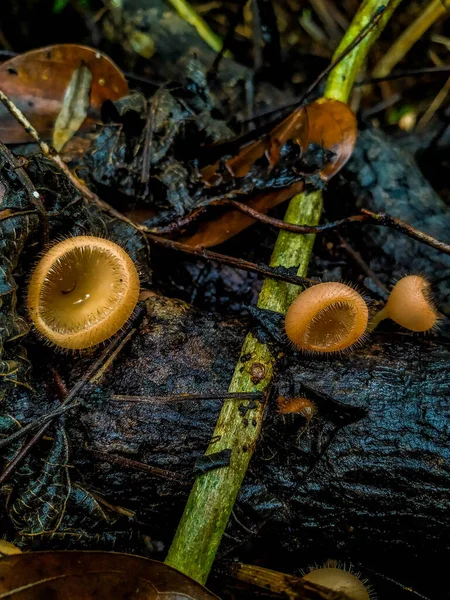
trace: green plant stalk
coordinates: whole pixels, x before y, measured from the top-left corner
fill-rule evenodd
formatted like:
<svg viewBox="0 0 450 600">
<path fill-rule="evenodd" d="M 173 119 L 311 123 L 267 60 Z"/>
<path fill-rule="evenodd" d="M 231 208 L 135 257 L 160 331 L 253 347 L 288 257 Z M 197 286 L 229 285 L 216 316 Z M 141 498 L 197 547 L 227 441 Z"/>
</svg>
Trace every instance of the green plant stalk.
<svg viewBox="0 0 450 600">
<path fill-rule="evenodd" d="M 221 50 L 223 43 L 222 39 L 215 33 L 212 30 L 206 22 L 186 0 L 169 0 L 169 2 L 182 18 L 196 29 L 199 35 L 215 52 L 219 52 Z M 227 50 L 224 55 L 227 57 L 231 57 L 231 53 Z"/>
<path fill-rule="evenodd" d="M 165 562 L 201 583 L 205 583 L 211 568 L 260 433 L 265 406 L 261 403 L 254 409 L 251 404 L 229 400 L 224 403 L 206 454 L 211 454 L 231 447 L 232 452 L 229 466 L 213 470 L 197 477 Z M 231 392 L 265 391 L 273 378 L 275 361 L 268 348 L 249 333 L 244 342 L 239 360 L 229 388 Z M 391 0 L 378 24 L 355 49 L 338 64 L 329 76 L 325 96 L 347 102 L 354 80 L 369 50 L 394 10 L 401 0 Z M 271 266 L 298 267 L 299 276 L 305 276 L 311 254 L 315 236 L 311 234 L 302 235 L 281 231 L 278 237 L 271 260 Z M 322 195 L 320 191 L 298 194 L 290 202 L 285 217 L 285 221 L 299 224 L 304 223 L 315 225 L 319 223 L 322 209 Z M 264 283 L 258 302 L 258 307 L 284 313 L 299 290 L 297 286 L 268 279 Z M 386 3 L 379 0 L 366 0 L 355 17 L 337 51 L 336 57 L 352 42 L 364 26 L 372 20 L 375 12 Z M 241 409 L 248 405 L 247 412 Z"/>
</svg>

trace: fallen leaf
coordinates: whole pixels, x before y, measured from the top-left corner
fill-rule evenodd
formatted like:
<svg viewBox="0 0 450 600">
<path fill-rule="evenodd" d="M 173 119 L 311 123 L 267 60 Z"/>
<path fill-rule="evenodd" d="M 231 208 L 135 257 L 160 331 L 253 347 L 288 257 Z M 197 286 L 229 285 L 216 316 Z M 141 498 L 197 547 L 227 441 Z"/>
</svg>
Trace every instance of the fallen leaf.
<svg viewBox="0 0 450 600">
<path fill-rule="evenodd" d="M 340 170 L 351 156 L 356 142 L 357 134 L 357 124 L 355 116 L 351 110 L 346 104 L 336 100 L 324 98 L 320 98 L 314 102 L 305 106 L 308 118 L 309 128 L 309 143 L 314 143 L 322 146 L 327 150 L 332 151 L 334 155 L 329 162 L 325 164 L 321 171 L 322 177 L 326 182 Z"/>
<path fill-rule="evenodd" d="M 14 598 L 14 600 L 35 600 L 39 598 L 50 598 L 54 600 L 111 600 L 189 600 L 217 600 L 217 597 L 193 580 L 163 563 L 127 554 L 102 552 L 80 551 L 53 551 L 24 553 L 3 558 L 0 562 L 0 598 Z"/>
<path fill-rule="evenodd" d="M 92 79 L 92 74 L 89 68 L 82 64 L 79 68 L 75 69 L 64 96 L 61 110 L 55 122 L 53 136 L 53 146 L 59 152 L 67 142 L 81 126 L 87 116 L 89 105 L 90 91 Z"/>
<path fill-rule="evenodd" d="M 34 50 L 17 56 L 0 65 L 0 87 L 23 112 L 42 137 L 50 140 L 53 133 L 55 122 L 61 110 L 66 91 L 72 79 L 74 71 L 85 65 L 92 73 L 92 83 L 90 91 L 88 117 L 84 120 L 83 127 L 90 127 L 100 116 L 100 109 L 106 99 L 116 100 L 128 94 L 128 86 L 124 76 L 118 68 L 107 56 L 89 47 L 73 44 L 62 44 Z M 0 139 L 5 143 L 21 143 L 30 141 L 30 137 L 11 115 L 4 106 L 0 104 Z"/>
<path fill-rule="evenodd" d="M 304 106 L 294 111 L 273 128 L 270 132 L 259 139 L 249 142 L 243 146 L 237 154 L 224 162 L 227 171 L 234 177 L 241 178 L 248 174 L 256 161 L 265 155 L 268 162 L 268 170 L 272 169 L 279 160 L 281 149 L 288 140 L 294 140 L 300 147 L 300 155 L 307 151 L 309 145 L 308 136 L 308 119 Z M 221 179 L 219 172 L 221 161 L 215 163 L 206 167 L 202 170 L 202 180 L 207 186 L 217 185 Z"/>
<path fill-rule="evenodd" d="M 221 244 L 230 238 L 239 233 L 254 223 L 255 219 L 235 209 L 231 209 L 215 218 L 211 219 L 195 225 L 195 233 L 182 237 L 178 240 L 193 247 L 203 247 L 207 248 Z M 265 213 L 270 209 L 287 200 L 303 190 L 304 186 L 303 181 L 287 188 L 258 196 L 245 203 L 250 207 L 260 212 Z"/>
<path fill-rule="evenodd" d="M 330 99 L 322 98 L 295 110 L 269 132 L 259 139 L 245 144 L 236 155 L 222 162 L 232 177 L 239 178 L 245 177 L 250 171 L 255 162 L 265 155 L 268 162 L 268 171 L 274 167 L 279 160 L 281 149 L 287 141 L 291 140 L 298 144 L 300 157 L 306 153 L 311 143 L 316 144 L 333 153 L 330 159 L 325 163 L 320 172 L 322 178 L 327 181 L 338 172 L 351 156 L 355 145 L 357 134 L 357 124 L 355 116 L 345 103 Z M 181 238 L 183 242 L 195 247 L 210 247 L 222 243 L 254 223 L 254 219 L 235 210 L 231 210 L 213 219 L 199 224 L 196 233 Z M 303 182 L 299 183 L 287 189 L 256 197 L 248 203 L 251 208 L 264 212 L 303 190 Z M 202 169 L 202 180 L 208 187 L 220 184 L 222 180 L 220 169 L 222 161 L 218 161 Z"/>
</svg>

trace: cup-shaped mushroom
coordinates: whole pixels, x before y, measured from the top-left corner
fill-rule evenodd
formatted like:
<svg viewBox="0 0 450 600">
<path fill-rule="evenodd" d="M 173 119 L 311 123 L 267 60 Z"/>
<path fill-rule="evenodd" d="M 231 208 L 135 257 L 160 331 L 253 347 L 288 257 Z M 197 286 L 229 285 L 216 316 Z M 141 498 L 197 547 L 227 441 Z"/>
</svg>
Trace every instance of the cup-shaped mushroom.
<svg viewBox="0 0 450 600">
<path fill-rule="evenodd" d="M 52 247 L 44 254 L 34 270 L 29 283 L 27 305 L 29 314 L 38 332 L 49 342 L 66 349 L 85 349 L 96 345 L 106 340 L 120 330 L 130 317 L 138 301 L 140 286 L 139 278 L 135 265 L 127 253 L 118 245 L 106 239 L 89 236 L 78 236 L 68 238 Z"/>
<path fill-rule="evenodd" d="M 344 593 L 350 600 L 371 600 L 371 590 L 354 574 L 343 569 L 332 567 L 325 567 L 314 569 L 302 578 L 334 591 Z"/>
<path fill-rule="evenodd" d="M 392 289 L 385 307 L 375 316 L 374 321 L 375 325 L 385 318 L 389 318 L 405 328 L 415 332 L 424 332 L 430 330 L 436 325 L 438 318 L 431 296 L 429 283 L 425 278 L 419 275 L 409 275 L 399 280 Z"/>
<path fill-rule="evenodd" d="M 315 285 L 307 289 L 298 296 L 291 305 L 287 313 L 285 322 L 286 332 L 290 340 L 299 348 L 306 351 L 322 353 L 333 353 L 347 349 L 362 340 L 368 323 L 368 308 L 366 302 L 356 290 L 339 282 L 330 282 Z"/>
</svg>

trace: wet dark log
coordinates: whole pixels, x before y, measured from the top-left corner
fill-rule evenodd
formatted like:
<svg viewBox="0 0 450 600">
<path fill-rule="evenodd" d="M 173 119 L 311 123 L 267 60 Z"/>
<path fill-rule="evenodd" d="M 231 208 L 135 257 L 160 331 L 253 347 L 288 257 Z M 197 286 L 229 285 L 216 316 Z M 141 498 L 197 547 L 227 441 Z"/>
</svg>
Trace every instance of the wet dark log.
<svg viewBox="0 0 450 600">
<path fill-rule="evenodd" d="M 375 334 L 366 347 L 342 357 L 323 359 L 295 356 L 280 370 L 266 416 L 266 422 L 258 451 L 242 489 L 228 533 L 234 547 L 258 534 L 259 544 L 274 543 L 273 533 L 282 553 L 312 561 L 337 555 L 388 569 L 399 554 L 414 564 L 427 558 L 448 555 L 448 516 L 450 508 L 449 424 L 450 382 L 448 375 L 449 346 L 407 334 Z M 88 410 L 70 421 L 72 460 L 85 479 L 110 501 L 137 511 L 136 520 L 149 524 L 153 536 L 169 544 L 189 490 L 195 461 L 207 445 L 221 404 L 217 401 L 184 400 L 171 403 L 150 400 L 152 396 L 179 392 L 215 393 L 226 390 L 244 333 L 242 326 L 195 310 L 180 302 L 155 297 L 148 301 L 148 320 L 99 383 L 104 397 L 101 408 Z M 276 394 L 288 395 L 305 394 L 317 404 L 318 414 L 308 425 L 301 415 L 277 415 Z M 156 475 L 118 464 L 117 457 L 131 459 L 166 471 Z M 148 402 L 125 401 L 128 395 L 148 396 Z M 241 402 L 243 418 L 248 401 Z"/>
</svg>

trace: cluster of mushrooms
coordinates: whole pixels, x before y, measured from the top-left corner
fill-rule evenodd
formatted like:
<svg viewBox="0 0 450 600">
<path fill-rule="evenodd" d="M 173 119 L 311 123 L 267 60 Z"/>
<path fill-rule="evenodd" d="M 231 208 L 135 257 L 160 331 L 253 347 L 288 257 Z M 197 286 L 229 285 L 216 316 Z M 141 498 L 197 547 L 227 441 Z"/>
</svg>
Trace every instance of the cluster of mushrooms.
<svg viewBox="0 0 450 600">
<path fill-rule="evenodd" d="M 130 318 L 139 299 L 140 289 L 139 277 L 133 261 L 121 247 L 109 240 L 91 236 L 70 237 L 54 245 L 42 256 L 31 277 L 28 292 L 28 311 L 36 328 L 45 341 L 66 349 L 86 349 L 100 344 L 118 332 Z M 389 318 L 407 329 L 418 332 L 428 331 L 436 325 L 438 316 L 431 300 L 428 282 L 422 276 L 412 275 L 403 278 L 395 285 L 384 308 L 371 319 L 366 301 L 355 289 L 338 282 L 321 283 L 308 288 L 295 299 L 287 312 L 285 324 L 287 337 L 301 350 L 316 353 L 336 353 L 355 346 L 384 319 Z M 333 564 L 320 568 L 313 568 L 304 578 L 334 590 L 345 592 L 353 600 L 370 600 L 371 589 L 354 574 Z M 301 413 L 309 421 L 315 413 L 315 404 L 305 398 L 278 398 L 279 413 Z"/>
<path fill-rule="evenodd" d="M 66 349 L 86 349 L 100 344 L 118 332 L 130 317 L 139 299 L 140 288 L 139 277 L 133 261 L 121 247 L 109 240 L 91 236 L 78 236 L 65 239 L 52 247 L 43 255 L 32 275 L 28 291 L 28 311 L 34 325 L 45 341 Z M 386 305 L 370 320 L 367 302 L 355 289 L 339 282 L 320 283 L 305 290 L 292 303 L 286 315 L 286 334 L 296 347 L 304 351 L 316 353 L 334 353 L 343 351 L 363 342 L 368 332 L 372 331 L 382 320 L 389 318 L 405 328 L 415 332 L 424 332 L 434 328 L 439 317 L 431 299 L 429 283 L 421 275 L 410 275 L 399 280 L 392 290 Z"/>
<path fill-rule="evenodd" d="M 340 352 L 363 342 L 367 334 L 375 329 L 381 321 L 389 318 L 408 330 L 415 332 L 425 332 L 435 328 L 439 316 L 432 301 L 429 282 L 421 275 L 408 275 L 399 280 L 393 288 L 385 306 L 369 320 L 369 312 L 367 304 L 363 297 L 353 288 L 338 282 L 323 283 L 312 286 L 299 295 L 290 306 L 286 316 L 286 333 L 289 338 L 299 349 L 316 353 L 331 353 Z"/>
</svg>

